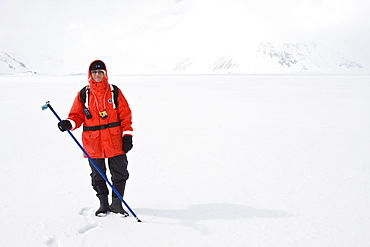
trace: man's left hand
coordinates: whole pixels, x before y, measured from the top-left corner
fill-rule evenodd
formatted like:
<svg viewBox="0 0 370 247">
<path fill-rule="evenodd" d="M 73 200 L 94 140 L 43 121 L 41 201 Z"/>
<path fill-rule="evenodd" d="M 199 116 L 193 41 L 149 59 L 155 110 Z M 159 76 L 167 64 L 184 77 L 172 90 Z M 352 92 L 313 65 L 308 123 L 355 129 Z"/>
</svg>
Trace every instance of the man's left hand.
<svg viewBox="0 0 370 247">
<path fill-rule="evenodd" d="M 132 136 L 130 135 L 124 135 L 122 139 L 123 144 L 123 148 L 122 148 L 125 153 L 127 153 L 132 149 L 133 145 L 132 140 Z"/>
</svg>

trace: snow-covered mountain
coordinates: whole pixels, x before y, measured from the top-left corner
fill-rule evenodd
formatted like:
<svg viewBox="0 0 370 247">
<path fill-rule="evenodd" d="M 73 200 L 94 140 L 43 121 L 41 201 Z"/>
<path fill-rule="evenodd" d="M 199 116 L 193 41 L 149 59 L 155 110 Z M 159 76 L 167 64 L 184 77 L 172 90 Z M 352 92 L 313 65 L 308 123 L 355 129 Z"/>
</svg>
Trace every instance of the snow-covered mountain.
<svg viewBox="0 0 370 247">
<path fill-rule="evenodd" d="M 30 73 L 34 74 L 36 73 L 32 71 L 27 68 L 25 64 L 17 60 L 7 53 L 3 52 L 0 52 L 0 75 L 16 74 L 21 73 Z"/>
<path fill-rule="evenodd" d="M 303 72 L 312 73 L 356 73 L 369 72 L 369 70 L 364 69 L 362 65 L 351 59 L 347 58 L 336 52 L 320 48 L 315 43 L 303 44 L 298 43 L 294 44 L 290 43 L 285 43 L 276 45 L 269 43 L 260 43 L 258 50 L 257 60 L 259 63 L 256 67 L 263 69 L 263 63 L 270 64 L 268 70 L 278 72 L 305 73 Z"/>
<path fill-rule="evenodd" d="M 261 74 L 360 74 L 366 74 L 370 73 L 370 68 L 366 67 L 352 59 L 341 55 L 341 53 L 320 47 L 314 43 L 282 43 L 278 44 L 269 42 L 264 43 L 262 42 L 253 46 L 249 46 L 248 49 L 239 48 L 232 48 L 228 51 L 223 53 L 216 50 L 212 51 L 201 51 L 195 54 L 194 53 L 187 56 L 180 56 L 181 52 L 174 53 L 152 63 L 154 69 L 171 70 L 184 73 L 192 72 L 199 73 L 241 73 L 252 74 L 256 73 Z"/>
<path fill-rule="evenodd" d="M 369 64 L 364 65 L 351 58 L 343 56 L 341 53 L 324 46 L 320 46 L 313 42 L 309 43 L 283 43 L 262 42 L 236 47 L 229 47 L 229 49 L 218 49 L 217 46 L 211 47 L 187 47 L 176 48 L 172 49 L 165 54 L 149 57 L 142 57 L 139 62 L 134 63 L 130 60 L 127 60 L 116 57 L 121 61 L 105 61 L 108 63 L 124 64 L 124 70 L 120 70 L 114 69 L 115 73 L 141 73 L 145 74 L 160 73 L 168 74 L 173 73 L 196 74 L 224 74 L 229 73 L 252 74 L 370 74 L 370 68 Z M 0 74 L 34 73 L 27 68 L 25 64 L 18 61 L 6 53 L 0 51 Z M 49 74 L 54 74 L 52 67 L 61 67 L 64 74 L 79 73 L 84 73 L 85 67 L 73 68 L 64 68 L 62 64 L 67 64 L 67 61 L 63 61 L 56 59 L 44 64 L 39 64 L 38 71 Z M 37 61 L 31 61 L 32 64 Z"/>
</svg>

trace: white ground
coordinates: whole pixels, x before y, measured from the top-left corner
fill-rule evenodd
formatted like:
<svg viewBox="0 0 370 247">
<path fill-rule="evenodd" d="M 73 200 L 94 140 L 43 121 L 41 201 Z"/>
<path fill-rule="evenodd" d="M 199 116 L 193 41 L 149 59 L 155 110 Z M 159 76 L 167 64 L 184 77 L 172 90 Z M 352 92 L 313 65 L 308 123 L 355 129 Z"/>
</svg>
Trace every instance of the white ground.
<svg viewBox="0 0 370 247">
<path fill-rule="evenodd" d="M 126 190 L 125 200 L 143 222 L 138 224 L 134 217 L 124 218 L 114 215 L 99 218 L 94 216 L 98 201 L 90 185 L 89 167 L 78 147 L 67 133 L 62 133 L 56 128 L 57 120 L 50 110 L 41 111 L 41 106 L 48 100 L 62 118 L 66 117 L 75 95 L 86 83 L 85 76 L 0 76 L 0 102 L 2 109 L 0 140 L 2 157 L 0 177 L 0 246 L 149 246 L 261 246 L 347 246 L 370 246 L 370 76 L 189 76 L 171 76 L 110 76 L 110 82 L 119 86 L 128 100 L 133 111 L 134 149 L 128 154 L 130 177 Z M 80 140 L 81 130 L 73 133 Z"/>
</svg>

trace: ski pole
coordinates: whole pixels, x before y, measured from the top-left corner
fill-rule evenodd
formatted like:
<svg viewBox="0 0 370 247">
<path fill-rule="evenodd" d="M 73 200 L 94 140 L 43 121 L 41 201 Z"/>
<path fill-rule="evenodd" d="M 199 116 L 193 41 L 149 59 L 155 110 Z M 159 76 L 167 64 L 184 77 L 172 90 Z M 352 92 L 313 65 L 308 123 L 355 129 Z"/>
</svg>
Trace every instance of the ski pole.
<svg viewBox="0 0 370 247">
<path fill-rule="evenodd" d="M 68 128 L 67 130 L 68 132 L 72 138 L 80 148 L 89 160 L 93 165 L 94 167 L 111 188 L 112 190 L 123 203 L 133 216 L 136 218 L 137 222 L 142 222 L 134 212 L 124 200 L 123 198 L 115 188 L 109 181 L 108 179 L 95 163 L 93 160 L 74 136 Z M 55 111 L 52 106 L 51 106 L 49 101 L 47 101 L 45 105 L 42 106 L 42 110 L 47 110 L 45 109 L 49 108 L 61 123 L 62 120 Z"/>
</svg>

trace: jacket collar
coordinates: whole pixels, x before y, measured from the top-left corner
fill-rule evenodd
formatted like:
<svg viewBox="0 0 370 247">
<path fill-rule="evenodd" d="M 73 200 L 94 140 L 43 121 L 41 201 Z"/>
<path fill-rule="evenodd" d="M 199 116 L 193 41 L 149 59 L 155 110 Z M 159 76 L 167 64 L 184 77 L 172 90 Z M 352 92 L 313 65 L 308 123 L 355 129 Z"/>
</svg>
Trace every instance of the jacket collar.
<svg viewBox="0 0 370 247">
<path fill-rule="evenodd" d="M 99 91 L 104 90 L 104 92 L 106 88 L 109 84 L 108 85 L 108 80 L 105 76 L 105 78 L 103 78 L 102 82 L 98 82 L 94 81 L 91 77 L 89 80 L 89 82 L 90 88 L 94 91 Z"/>
</svg>

